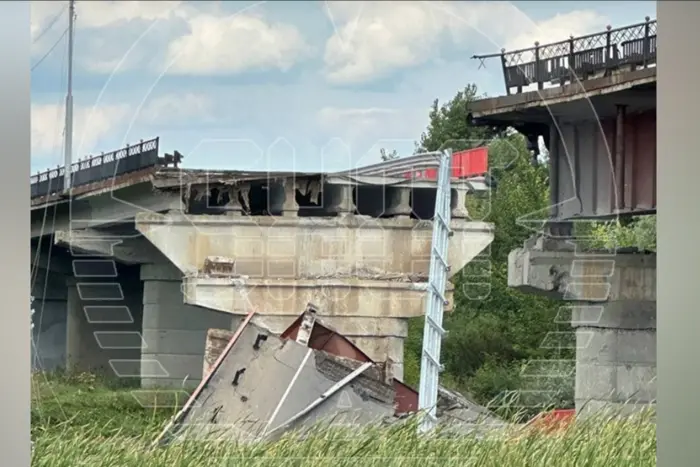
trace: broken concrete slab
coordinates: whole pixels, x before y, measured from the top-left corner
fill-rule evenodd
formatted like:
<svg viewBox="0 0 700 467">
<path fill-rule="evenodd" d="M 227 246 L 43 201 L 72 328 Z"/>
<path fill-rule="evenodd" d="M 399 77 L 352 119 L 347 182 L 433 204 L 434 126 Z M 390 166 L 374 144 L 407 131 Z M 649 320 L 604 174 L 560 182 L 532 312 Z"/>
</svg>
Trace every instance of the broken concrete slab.
<svg viewBox="0 0 700 467">
<path fill-rule="evenodd" d="M 315 314 L 314 324 L 307 340 L 307 345 L 314 349 L 362 362 L 372 362 L 384 369 L 384 382 L 390 384 L 394 387 L 394 412 L 396 416 L 418 412 L 418 391 L 396 378 L 390 378 L 394 373 L 391 368 L 396 362 L 375 362 L 360 348 L 345 336 L 326 323 L 326 319 L 319 316 L 319 310 L 315 305 L 309 304 L 306 311 L 299 316 L 280 336 L 284 339 L 297 340 L 301 326 L 307 313 L 311 312 Z M 439 386 L 437 414 L 444 426 L 459 427 L 463 430 L 475 425 L 501 425 L 506 423 L 487 409 L 472 401 L 463 395 Z M 232 331 L 211 329 L 208 334 L 204 373 L 207 374 L 233 335 Z"/>
<path fill-rule="evenodd" d="M 189 438 L 202 439 L 221 438 L 242 442 L 267 439 L 285 431 L 306 429 L 320 422 L 328 421 L 332 426 L 365 425 L 380 421 L 393 415 L 394 392 L 391 386 L 384 383 L 383 370 L 380 365 L 370 364 L 361 369 L 362 363 L 309 348 L 291 340 L 280 338 L 253 324 L 248 324 L 230 349 L 212 370 L 199 394 L 195 394 L 196 403 L 183 415 L 170 434 L 179 439 Z"/>
</svg>

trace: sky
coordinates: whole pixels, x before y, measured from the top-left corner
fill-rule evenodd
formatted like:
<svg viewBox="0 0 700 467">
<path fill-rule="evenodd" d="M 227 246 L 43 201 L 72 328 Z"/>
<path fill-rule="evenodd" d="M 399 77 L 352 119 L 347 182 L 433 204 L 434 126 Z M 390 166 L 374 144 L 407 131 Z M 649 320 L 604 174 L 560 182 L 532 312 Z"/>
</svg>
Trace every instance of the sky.
<svg viewBox="0 0 700 467">
<path fill-rule="evenodd" d="M 427 2 L 209 1 L 77 1 L 73 77 L 74 115 L 73 160 L 109 151 L 153 137 L 160 137 L 161 153 L 177 150 L 185 156 L 184 167 L 209 169 L 272 170 L 342 170 L 379 161 L 381 148 L 409 155 L 428 124 L 428 110 L 436 98 L 445 103 L 468 84 L 476 84 L 478 91 L 494 97 L 505 93 L 499 59 L 489 60 L 483 68 L 473 56 L 550 42 L 644 21 L 644 16 L 656 17 L 656 3 L 619 1 Z M 67 1 L 32 2 L 32 173 L 62 165 L 67 81 Z"/>
</svg>

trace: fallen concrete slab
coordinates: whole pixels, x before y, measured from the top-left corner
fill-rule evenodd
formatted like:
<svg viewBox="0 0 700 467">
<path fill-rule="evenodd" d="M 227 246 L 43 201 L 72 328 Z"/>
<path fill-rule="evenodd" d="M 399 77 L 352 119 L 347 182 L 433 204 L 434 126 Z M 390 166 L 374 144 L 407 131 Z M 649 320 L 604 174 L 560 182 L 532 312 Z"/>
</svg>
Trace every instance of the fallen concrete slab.
<svg viewBox="0 0 700 467">
<path fill-rule="evenodd" d="M 393 361 L 374 363 L 369 356 L 349 339 L 330 326 L 319 316 L 320 312 L 315 305 L 309 304 L 304 312 L 281 334 L 280 338 L 298 341 L 301 333 L 309 333 L 301 339 L 311 348 L 334 355 L 361 362 L 371 362 L 384 368 L 385 384 L 393 386 L 394 392 L 394 415 L 399 416 L 418 412 L 418 391 L 396 378 L 391 378 Z M 487 409 L 461 394 L 440 386 L 438 394 L 437 416 L 445 426 L 467 428 L 472 425 L 501 425 L 505 422 Z M 233 335 L 232 331 L 211 329 L 208 333 L 205 355 L 204 374 L 209 373 Z M 313 326 L 308 330 L 304 329 L 305 320 L 309 320 L 309 315 L 313 315 Z"/>
<path fill-rule="evenodd" d="M 397 423 L 406 416 L 418 412 L 418 391 L 392 376 L 392 361 L 376 363 L 355 344 L 319 319 L 317 307 L 308 303 L 306 310 L 279 336 L 260 325 L 252 324 L 252 312 L 235 332 L 218 329 L 209 330 L 206 344 L 202 383 L 183 409 L 160 436 L 156 442 L 190 439 L 214 439 L 242 442 L 273 440 L 289 430 L 300 432 L 323 423 L 332 427 L 356 428 L 381 423 Z M 460 394 L 439 387 L 437 414 L 441 426 L 449 432 L 460 434 L 489 431 L 507 424 L 489 411 Z"/>
<path fill-rule="evenodd" d="M 385 383 L 385 368 L 371 362 L 360 362 L 313 349 L 289 339 L 283 339 L 256 325 L 248 324 L 226 354 L 217 358 L 218 363 L 205 378 L 206 383 L 201 391 L 195 395 L 189 409 L 163 438 L 164 442 L 179 439 L 222 439 L 241 442 L 271 439 L 288 430 L 303 430 L 322 422 L 327 422 L 333 426 L 365 426 L 393 416 L 394 388 Z"/>
</svg>

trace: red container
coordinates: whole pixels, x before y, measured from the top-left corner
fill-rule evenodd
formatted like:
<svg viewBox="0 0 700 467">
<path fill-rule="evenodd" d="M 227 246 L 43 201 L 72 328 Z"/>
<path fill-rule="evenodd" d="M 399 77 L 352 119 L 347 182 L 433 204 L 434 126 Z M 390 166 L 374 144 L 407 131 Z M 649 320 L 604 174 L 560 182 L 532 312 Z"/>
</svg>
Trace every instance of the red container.
<svg viewBox="0 0 700 467">
<path fill-rule="evenodd" d="M 488 147 L 481 147 L 479 148 L 465 150 L 453 153 L 452 158 L 452 177 L 458 179 L 470 178 L 485 175 L 488 171 Z M 437 169 L 427 169 L 420 171 L 410 172 L 405 175 L 408 178 L 436 180 L 437 176 Z"/>
</svg>

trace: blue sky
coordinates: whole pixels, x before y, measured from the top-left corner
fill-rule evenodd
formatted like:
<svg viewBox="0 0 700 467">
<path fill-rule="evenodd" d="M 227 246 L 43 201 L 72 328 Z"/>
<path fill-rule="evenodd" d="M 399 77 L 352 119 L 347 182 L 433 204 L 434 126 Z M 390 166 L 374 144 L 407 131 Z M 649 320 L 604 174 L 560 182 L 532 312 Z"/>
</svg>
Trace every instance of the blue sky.
<svg viewBox="0 0 700 467">
<path fill-rule="evenodd" d="M 381 147 L 408 154 L 427 124 L 428 110 L 434 99 L 448 100 L 467 83 L 476 83 L 480 91 L 492 95 L 503 94 L 503 80 L 497 60 L 480 69 L 471 55 L 554 41 L 583 34 L 643 21 L 646 15 L 655 17 L 655 2 L 317 2 L 175 2 L 138 2 L 78 1 L 75 43 L 74 90 L 74 159 L 160 135 L 162 151 L 178 150 L 186 156 L 185 166 L 198 168 L 296 170 L 338 170 L 378 161 Z M 62 155 L 67 44 L 64 38 L 40 64 L 35 65 L 60 38 L 67 25 L 66 1 L 32 2 L 33 67 L 32 76 L 32 172 L 62 164 Z"/>
</svg>

